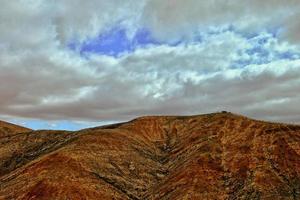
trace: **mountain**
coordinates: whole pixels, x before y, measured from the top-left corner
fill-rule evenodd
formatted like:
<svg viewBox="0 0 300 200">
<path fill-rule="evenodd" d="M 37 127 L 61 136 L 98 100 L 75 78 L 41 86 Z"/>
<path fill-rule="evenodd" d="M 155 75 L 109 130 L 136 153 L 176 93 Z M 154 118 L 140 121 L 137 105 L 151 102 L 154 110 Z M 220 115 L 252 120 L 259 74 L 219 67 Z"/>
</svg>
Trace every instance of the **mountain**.
<svg viewBox="0 0 300 200">
<path fill-rule="evenodd" d="M 23 132 L 27 132 L 32 130 L 21 126 L 20 126 L 9 123 L 8 122 L 0 121 L 0 138 L 15 134 Z"/>
<path fill-rule="evenodd" d="M 129 200 L 165 200 L 240 199 L 300 199 L 300 126 L 258 121 L 227 112 L 193 116 L 152 116 L 138 118 L 128 122 L 83 130 L 75 132 L 61 131 L 32 131 L 0 138 L 0 199 L 45 200 L 66 199 Z"/>
</svg>

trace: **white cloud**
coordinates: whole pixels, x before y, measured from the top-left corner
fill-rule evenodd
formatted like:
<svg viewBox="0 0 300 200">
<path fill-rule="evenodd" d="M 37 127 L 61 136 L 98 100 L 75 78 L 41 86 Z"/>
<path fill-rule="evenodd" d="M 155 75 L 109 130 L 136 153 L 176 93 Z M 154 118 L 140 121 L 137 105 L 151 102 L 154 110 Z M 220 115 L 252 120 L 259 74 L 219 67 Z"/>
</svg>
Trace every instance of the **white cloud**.
<svg viewBox="0 0 300 200">
<path fill-rule="evenodd" d="M 299 101 L 300 59 L 297 44 L 291 45 L 290 41 L 299 41 L 298 35 L 299 25 L 296 20 L 289 20 L 299 15 L 297 1 L 255 1 L 251 3 L 232 1 L 204 1 L 188 0 L 158 1 L 154 0 L 136 1 L 82 1 L 78 0 L 46 1 L 19 1 L 1 1 L 0 15 L 0 115 L 15 118 L 38 118 L 48 120 L 72 119 L 77 120 L 125 120 L 139 115 L 152 114 L 193 114 L 227 109 L 260 118 L 300 122 L 298 105 Z M 166 40 L 163 45 L 149 45 L 117 58 L 108 56 L 95 54 L 84 57 L 68 48 L 67 44 L 71 39 L 84 40 L 117 25 L 126 26 L 130 36 L 136 29 L 146 27 L 159 39 Z M 279 26 L 282 30 L 280 39 L 272 36 L 266 29 L 271 29 Z M 168 41 L 173 41 L 180 38 L 184 41 L 176 46 L 167 45 Z M 269 54 L 264 56 L 254 49 L 258 46 Z M 293 53 L 287 58 L 279 56 L 289 51 Z M 266 38 L 265 44 L 257 44 L 260 38 Z M 256 33 L 257 37 L 247 38 L 248 33 Z M 235 30 L 227 29 L 230 23 L 235 26 Z M 196 41 L 194 33 L 202 39 Z M 280 17 L 283 12 L 286 17 Z M 254 51 L 250 55 L 248 50 Z"/>
<path fill-rule="evenodd" d="M 199 29 L 204 30 L 211 26 L 234 25 L 239 29 L 251 33 L 256 32 L 262 29 L 274 29 L 279 27 L 282 28 L 283 33 L 282 34 L 291 41 L 300 41 L 299 33 L 299 22 L 295 19 L 299 18 L 300 13 L 299 8 L 300 4 L 298 0 L 289 0 L 285 1 L 279 0 L 254 0 L 250 1 L 228 0 L 215 0 L 209 1 L 187 0 L 175 0 L 169 1 L 151 0 L 146 4 L 143 17 L 144 23 L 151 28 L 158 37 L 163 39 L 168 40 L 183 36 L 187 37 L 191 37 L 195 31 Z"/>
</svg>

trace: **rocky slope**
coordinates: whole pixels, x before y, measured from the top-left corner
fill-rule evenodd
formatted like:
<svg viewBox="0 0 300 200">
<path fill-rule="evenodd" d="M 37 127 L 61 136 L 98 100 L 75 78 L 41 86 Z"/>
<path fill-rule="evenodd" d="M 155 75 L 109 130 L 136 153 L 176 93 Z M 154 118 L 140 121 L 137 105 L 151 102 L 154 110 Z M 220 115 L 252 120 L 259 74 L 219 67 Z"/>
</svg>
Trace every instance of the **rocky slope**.
<svg viewBox="0 0 300 200">
<path fill-rule="evenodd" d="M 34 131 L 10 135 L 0 138 L 0 199 L 20 199 L 25 200 L 42 199 L 78 199 L 143 200 L 226 199 L 300 199 L 300 126 L 263 122 L 250 119 L 229 113 L 216 113 L 204 115 L 182 117 L 142 117 L 126 123 L 82 130 L 77 132 L 55 131 Z"/>
</svg>

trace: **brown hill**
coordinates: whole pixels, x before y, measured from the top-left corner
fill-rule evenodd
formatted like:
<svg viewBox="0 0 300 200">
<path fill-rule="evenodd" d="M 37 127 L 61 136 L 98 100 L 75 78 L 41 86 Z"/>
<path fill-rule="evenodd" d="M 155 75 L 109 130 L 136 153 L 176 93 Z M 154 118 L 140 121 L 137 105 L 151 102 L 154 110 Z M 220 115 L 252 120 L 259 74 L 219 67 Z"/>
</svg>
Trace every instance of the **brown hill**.
<svg viewBox="0 0 300 200">
<path fill-rule="evenodd" d="M 20 126 L 6 122 L 2 121 L 0 121 L 0 138 L 3 137 L 7 137 L 5 136 L 12 135 L 18 133 L 31 131 L 32 130 L 21 126 Z"/>
<path fill-rule="evenodd" d="M 216 113 L 205 115 L 182 117 L 144 117 L 125 123 L 83 130 L 77 132 L 55 131 L 34 131 L 10 136 L 0 139 L 0 199 L 20 199 L 24 200 L 43 199 L 47 200 L 58 199 L 76 199 L 145 200 L 224 199 L 300 199 L 300 126 L 262 122 L 229 113 Z"/>
</svg>

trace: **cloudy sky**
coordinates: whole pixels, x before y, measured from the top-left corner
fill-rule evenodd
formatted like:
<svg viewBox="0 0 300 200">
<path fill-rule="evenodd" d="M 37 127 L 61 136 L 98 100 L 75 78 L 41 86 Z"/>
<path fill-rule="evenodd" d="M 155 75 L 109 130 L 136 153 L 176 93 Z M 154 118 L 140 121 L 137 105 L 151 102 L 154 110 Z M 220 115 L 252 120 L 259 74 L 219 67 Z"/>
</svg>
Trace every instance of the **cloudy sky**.
<svg viewBox="0 0 300 200">
<path fill-rule="evenodd" d="M 300 0 L 206 0 L 56 0 L 0 0 L 0 119 L 6 120 L 33 128 L 74 130 L 85 127 L 127 120 L 143 115 L 187 115 L 214 112 L 224 110 L 231 111 L 259 119 L 295 123 L 300 123 Z"/>
</svg>

